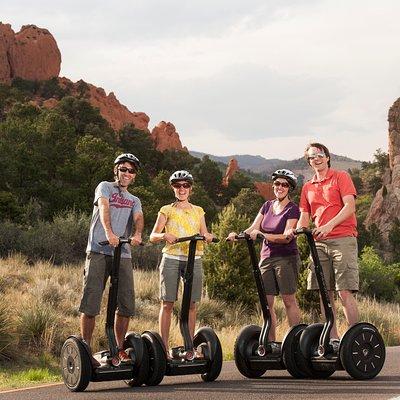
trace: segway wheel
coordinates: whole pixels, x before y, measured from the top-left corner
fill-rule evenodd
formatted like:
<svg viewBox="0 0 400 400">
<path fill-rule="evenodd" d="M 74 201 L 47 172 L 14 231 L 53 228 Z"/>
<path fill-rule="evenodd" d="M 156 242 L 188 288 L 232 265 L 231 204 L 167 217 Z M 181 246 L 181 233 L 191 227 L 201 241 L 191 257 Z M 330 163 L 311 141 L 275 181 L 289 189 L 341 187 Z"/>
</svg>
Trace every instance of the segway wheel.
<svg viewBox="0 0 400 400">
<path fill-rule="evenodd" d="M 203 353 L 205 357 L 208 361 L 208 367 L 206 373 L 201 374 L 202 381 L 208 382 L 216 380 L 220 373 L 221 372 L 223 359 L 222 352 L 222 348 L 218 337 L 213 330 L 209 327 L 201 327 L 196 333 L 193 340 L 193 345 L 196 347 L 201 346 L 203 349 Z"/>
<path fill-rule="evenodd" d="M 350 376 L 355 379 L 362 380 L 371 379 L 378 375 L 384 365 L 386 354 L 384 341 L 378 330 L 374 325 L 367 323 L 358 323 L 349 329 L 342 338 L 339 351 L 341 363 Z"/>
<path fill-rule="evenodd" d="M 282 348 L 282 357 L 285 367 L 292 377 L 300 379 L 307 378 L 310 376 L 306 361 L 304 357 L 299 348 L 299 343 L 300 337 L 302 333 L 307 326 L 306 324 L 298 324 L 300 325 L 293 326 L 287 333 L 283 341 Z"/>
<path fill-rule="evenodd" d="M 155 386 L 159 384 L 163 379 L 166 372 L 166 353 L 163 344 L 162 339 L 158 333 L 154 332 L 147 331 L 142 334 L 142 338 L 146 346 L 149 357 L 149 366 L 148 375 L 144 383 L 148 386 Z"/>
<path fill-rule="evenodd" d="M 266 371 L 267 367 L 254 368 L 250 365 L 249 361 L 250 357 L 256 355 L 256 351 L 259 345 L 259 339 L 261 332 L 261 327 L 254 325 L 248 325 L 242 329 L 237 338 L 235 342 L 234 349 L 234 354 L 235 362 L 236 366 L 241 374 L 248 378 L 258 378 L 262 376 Z"/>
<path fill-rule="evenodd" d="M 147 378 L 149 369 L 149 358 L 147 348 L 142 339 L 140 335 L 131 332 L 126 335 L 124 343 L 124 348 L 130 356 L 134 367 L 133 373 L 133 377 L 130 381 L 125 381 L 128 385 L 132 387 L 136 387 L 140 386 L 144 384 Z"/>
<path fill-rule="evenodd" d="M 317 354 L 317 350 L 319 345 L 319 339 L 323 329 L 324 324 L 320 323 L 310 325 L 304 329 L 300 337 L 299 346 L 303 357 L 299 356 L 298 360 L 300 363 L 302 369 L 307 373 L 310 378 L 323 379 L 330 377 L 336 370 L 336 366 L 334 365 L 328 367 L 324 370 L 316 370 L 311 363 L 311 359 L 314 354 Z"/>
<path fill-rule="evenodd" d="M 82 342 L 77 337 L 70 337 L 64 343 L 61 350 L 61 371 L 64 382 L 69 391 L 76 392 L 84 391 L 89 384 L 92 374 L 92 367 L 89 355 Z"/>
</svg>

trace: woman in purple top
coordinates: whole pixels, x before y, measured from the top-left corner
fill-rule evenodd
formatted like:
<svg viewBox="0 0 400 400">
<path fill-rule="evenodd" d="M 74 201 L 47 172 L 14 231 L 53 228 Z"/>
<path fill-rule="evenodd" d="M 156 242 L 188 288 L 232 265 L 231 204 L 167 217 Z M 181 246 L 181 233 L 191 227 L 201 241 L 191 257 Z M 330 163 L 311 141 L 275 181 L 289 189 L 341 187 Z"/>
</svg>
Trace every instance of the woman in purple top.
<svg viewBox="0 0 400 400">
<path fill-rule="evenodd" d="M 244 231 L 250 235 L 254 241 L 260 232 L 265 238 L 262 245 L 259 268 L 261 272 L 266 295 L 272 318 L 268 341 L 276 341 L 276 315 L 274 309 L 274 299 L 276 295 L 281 294 L 290 326 L 294 326 L 300 322 L 300 311 L 295 296 L 297 288 L 298 274 L 301 263 L 297 247 L 296 240 L 292 236 L 288 238 L 285 233 L 287 230 L 295 228 L 300 215 L 299 207 L 289 200 L 289 193 L 295 189 L 298 180 L 292 171 L 285 169 L 279 169 L 272 174 L 275 199 L 264 203 L 251 226 Z M 232 240 L 237 233 L 231 232 L 227 238 Z"/>
</svg>

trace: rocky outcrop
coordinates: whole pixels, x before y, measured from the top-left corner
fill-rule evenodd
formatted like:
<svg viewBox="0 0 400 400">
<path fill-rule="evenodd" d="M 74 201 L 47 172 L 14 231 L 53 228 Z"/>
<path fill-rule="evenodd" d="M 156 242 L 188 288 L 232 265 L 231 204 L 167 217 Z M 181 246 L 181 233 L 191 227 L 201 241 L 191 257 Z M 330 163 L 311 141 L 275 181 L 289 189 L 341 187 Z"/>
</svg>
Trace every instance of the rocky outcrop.
<svg viewBox="0 0 400 400">
<path fill-rule="evenodd" d="M 239 167 L 238 162 L 235 158 L 231 158 L 233 159 L 230 159 L 226 170 L 225 175 L 222 180 L 222 186 L 227 187 L 228 187 L 230 178 L 234 175 L 235 172 L 239 170 Z"/>
<path fill-rule="evenodd" d="M 275 198 L 273 187 L 272 183 L 262 182 L 254 182 L 254 186 L 258 194 L 259 193 L 264 199 L 265 200 L 271 200 Z"/>
<path fill-rule="evenodd" d="M 137 129 L 149 132 L 149 118 L 144 112 L 132 112 L 125 106 L 119 102 L 113 92 L 106 94 L 105 90 L 81 80 L 75 83 L 66 78 L 58 78 L 61 65 L 61 55 L 55 40 L 48 30 L 32 25 L 23 26 L 19 32 L 15 34 L 10 25 L 0 23 L 0 84 L 11 84 L 13 79 L 18 78 L 34 81 L 45 81 L 56 77 L 61 87 L 65 89 L 68 94 L 77 97 L 85 98 L 93 106 L 99 109 L 100 113 L 109 123 L 114 130 L 119 130 L 130 123 Z M 162 121 L 150 132 L 158 151 L 164 151 L 168 149 L 182 150 L 187 151 L 183 146 L 173 124 L 169 122 Z M 44 99 L 37 96 L 33 101 L 35 105 L 53 108 L 58 104 L 59 98 L 50 98 Z"/>
<path fill-rule="evenodd" d="M 144 131 L 148 131 L 149 118 L 144 112 L 131 112 L 127 107 L 120 103 L 113 92 L 111 92 L 107 95 L 104 89 L 85 82 L 81 80 L 75 83 L 64 77 L 59 79 L 60 86 L 68 91 L 71 95 L 84 98 L 91 103 L 91 105 L 99 109 L 100 113 L 109 123 L 114 130 L 119 130 L 128 124 L 132 124 L 136 128 Z M 54 102 L 49 105 L 53 106 Z M 44 102 L 43 106 L 47 106 Z"/>
<path fill-rule="evenodd" d="M 400 97 L 392 106 L 389 111 L 388 117 L 389 127 L 389 144 L 388 148 L 389 162 L 389 166 L 383 176 L 383 184 L 382 188 L 378 190 L 372 203 L 365 222 L 367 229 L 370 229 L 374 223 L 382 234 L 382 248 L 385 258 L 390 258 L 391 249 L 389 239 L 389 233 L 396 218 L 400 218 Z"/>
<path fill-rule="evenodd" d="M 179 135 L 176 131 L 175 126 L 170 122 L 161 121 L 159 124 L 154 127 L 151 133 L 151 137 L 155 144 L 156 149 L 161 152 L 172 149 L 175 150 L 188 151 L 187 148 L 182 146 Z"/>
<path fill-rule="evenodd" d="M 8 84 L 15 78 L 20 78 L 28 80 L 48 80 L 59 75 L 61 64 L 61 54 L 54 38 L 47 29 L 39 28 L 34 25 L 24 25 L 19 32 L 15 34 L 10 25 L 0 23 L 0 83 Z"/>
</svg>

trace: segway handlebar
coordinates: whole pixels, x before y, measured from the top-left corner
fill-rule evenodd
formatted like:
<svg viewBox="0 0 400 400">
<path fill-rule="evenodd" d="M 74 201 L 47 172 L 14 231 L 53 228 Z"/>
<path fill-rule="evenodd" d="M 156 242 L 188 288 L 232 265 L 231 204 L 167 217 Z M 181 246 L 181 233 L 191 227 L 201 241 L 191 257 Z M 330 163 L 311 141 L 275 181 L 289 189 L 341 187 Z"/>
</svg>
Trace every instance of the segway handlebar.
<svg viewBox="0 0 400 400">
<path fill-rule="evenodd" d="M 119 239 L 119 245 L 125 244 L 128 243 L 130 244 L 131 242 L 131 238 L 127 238 L 121 237 Z M 107 239 L 106 241 L 102 241 L 98 243 L 98 244 L 102 246 L 107 245 L 109 245 L 109 241 Z M 142 242 L 138 244 L 141 246 L 143 246 L 146 245 Z"/>
<path fill-rule="evenodd" d="M 234 239 L 237 240 L 252 240 L 250 235 L 249 234 L 244 232 L 240 232 L 239 234 L 235 235 Z M 266 238 L 260 233 L 258 234 L 257 235 L 257 239 L 263 240 Z M 229 239 L 226 239 L 226 241 L 229 241 Z"/>
<path fill-rule="evenodd" d="M 191 240 L 198 241 L 205 241 L 205 237 L 204 235 L 196 234 L 194 235 L 185 237 L 177 238 L 175 242 L 176 243 L 178 243 L 188 241 L 193 241 Z M 213 237 L 212 242 L 215 243 L 219 242 L 219 239 Z"/>
<path fill-rule="evenodd" d="M 297 228 L 293 233 L 296 235 L 303 234 L 309 235 L 312 235 L 312 229 L 304 227 L 299 227 L 301 228 Z"/>
</svg>

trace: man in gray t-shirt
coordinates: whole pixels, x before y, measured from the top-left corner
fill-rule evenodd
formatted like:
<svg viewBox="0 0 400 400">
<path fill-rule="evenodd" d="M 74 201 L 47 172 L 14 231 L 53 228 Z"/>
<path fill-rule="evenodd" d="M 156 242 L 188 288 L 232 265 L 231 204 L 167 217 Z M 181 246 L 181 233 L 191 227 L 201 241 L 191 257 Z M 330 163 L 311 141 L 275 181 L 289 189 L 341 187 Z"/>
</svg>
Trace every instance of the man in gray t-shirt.
<svg viewBox="0 0 400 400">
<path fill-rule="evenodd" d="M 119 237 L 132 237 L 131 245 L 139 245 L 142 241 L 142 233 L 144 222 L 140 199 L 128 192 L 128 186 L 133 183 L 140 165 L 139 161 L 134 155 L 127 153 L 117 157 L 114 163 L 115 182 L 100 182 L 95 191 L 94 206 L 86 251 L 87 255 L 85 266 L 83 295 L 79 309 L 81 313 L 81 335 L 89 346 L 95 326 L 95 316 L 99 314 L 102 296 L 106 280 L 111 271 L 114 249 L 119 243 Z M 132 360 L 123 349 L 124 338 L 128 328 L 130 317 L 134 315 L 134 297 L 133 274 L 130 245 L 126 244 L 122 246 L 120 269 L 120 275 L 118 291 L 118 306 L 116 314 L 115 331 L 117 344 L 120 350 L 119 356 L 121 363 L 128 363 Z M 92 357 L 92 364 L 96 367 L 100 366 L 99 362 Z M 102 246 L 98 243 L 107 240 L 111 245 Z"/>
</svg>

